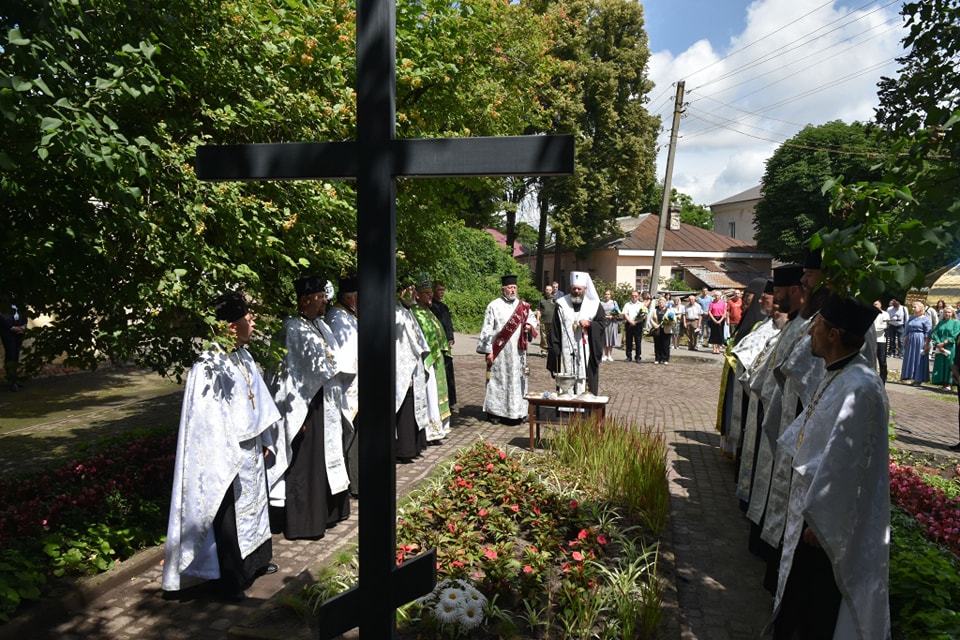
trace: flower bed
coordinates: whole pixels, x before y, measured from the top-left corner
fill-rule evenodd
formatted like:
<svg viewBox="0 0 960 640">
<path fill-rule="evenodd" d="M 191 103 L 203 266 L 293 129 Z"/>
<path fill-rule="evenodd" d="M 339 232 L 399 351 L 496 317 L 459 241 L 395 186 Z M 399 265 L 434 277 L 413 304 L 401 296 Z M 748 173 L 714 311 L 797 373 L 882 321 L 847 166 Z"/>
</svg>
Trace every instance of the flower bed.
<svg viewBox="0 0 960 640">
<path fill-rule="evenodd" d="M 659 519 L 630 510 L 623 501 L 609 501 L 601 481 L 579 466 L 574 473 L 557 455 L 511 454 L 489 443 L 482 442 L 461 451 L 420 489 L 408 496 L 398 515 L 397 564 L 431 547 L 437 550 L 438 585 L 430 595 L 401 609 L 400 638 L 472 637 L 656 638 L 661 617 L 661 581 L 656 572 L 657 538 L 646 522 Z M 305 597 L 314 607 L 353 581 L 341 575 L 308 587 Z M 653 472 L 665 478 L 662 442 L 658 469 Z M 354 569 L 352 563 L 344 563 L 346 576 Z M 596 434 L 597 424 L 581 426 Z M 666 480 L 655 489 L 666 492 Z M 633 432 L 635 438 L 650 435 Z"/>
<path fill-rule="evenodd" d="M 48 577 L 59 577 L 69 574 L 93 574 L 109 569 L 116 560 L 125 559 L 140 549 L 163 541 L 176 444 L 176 432 L 165 431 L 146 434 L 142 433 L 102 441 L 92 447 L 89 455 L 45 472 L 0 480 L 0 621 L 7 620 L 25 600 L 39 597 Z"/>
<path fill-rule="evenodd" d="M 900 506 L 912 515 L 922 528 L 933 539 L 960 557 L 960 498 L 948 496 L 942 487 L 931 484 L 927 478 L 914 467 L 901 465 L 894 461 L 890 462 L 890 479 L 891 501 Z"/>
</svg>

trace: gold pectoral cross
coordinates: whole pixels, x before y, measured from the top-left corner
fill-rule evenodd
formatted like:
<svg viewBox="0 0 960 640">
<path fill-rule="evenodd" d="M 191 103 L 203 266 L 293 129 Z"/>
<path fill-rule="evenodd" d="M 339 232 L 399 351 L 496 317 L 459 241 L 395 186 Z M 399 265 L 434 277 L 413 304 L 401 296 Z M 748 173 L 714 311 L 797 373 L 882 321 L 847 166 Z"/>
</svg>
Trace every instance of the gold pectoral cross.
<svg viewBox="0 0 960 640">
<path fill-rule="evenodd" d="M 251 388 L 249 391 L 248 389 L 248 397 L 251 403 L 252 409 L 256 409 L 255 401 L 255 397 L 253 392 Z"/>
</svg>

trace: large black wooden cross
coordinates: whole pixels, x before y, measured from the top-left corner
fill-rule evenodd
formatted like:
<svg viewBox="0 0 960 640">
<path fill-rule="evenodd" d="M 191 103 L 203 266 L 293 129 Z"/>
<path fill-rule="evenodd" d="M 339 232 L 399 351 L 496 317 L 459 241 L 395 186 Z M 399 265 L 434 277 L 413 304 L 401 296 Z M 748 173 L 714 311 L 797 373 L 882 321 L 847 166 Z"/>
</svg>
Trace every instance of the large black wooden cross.
<svg viewBox="0 0 960 640">
<path fill-rule="evenodd" d="M 357 179 L 359 319 L 359 399 L 364 417 L 359 433 L 360 483 L 363 488 L 363 506 L 359 518 L 359 586 L 325 602 L 320 611 L 321 636 L 329 638 L 359 626 L 362 637 L 378 639 L 394 637 L 396 607 L 432 590 L 436 580 L 435 549 L 396 567 L 396 483 L 393 442 L 394 427 L 396 238 L 395 181 L 397 177 L 541 175 L 572 173 L 574 157 L 573 136 L 540 136 L 451 139 L 395 139 L 395 6 L 393 0 L 358 0 L 357 15 L 357 142 L 230 145 L 198 148 L 197 175 L 202 180 Z"/>
</svg>

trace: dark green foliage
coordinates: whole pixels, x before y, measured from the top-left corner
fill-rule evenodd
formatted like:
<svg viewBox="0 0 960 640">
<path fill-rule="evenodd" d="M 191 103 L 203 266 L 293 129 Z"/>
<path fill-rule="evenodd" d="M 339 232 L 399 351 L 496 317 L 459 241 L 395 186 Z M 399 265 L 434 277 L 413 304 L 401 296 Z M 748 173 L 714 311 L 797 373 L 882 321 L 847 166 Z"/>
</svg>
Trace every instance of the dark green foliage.
<svg viewBox="0 0 960 640">
<path fill-rule="evenodd" d="M 551 204 L 551 226 L 562 246 L 576 250 L 587 246 L 594 238 L 606 235 L 614 218 L 641 214 L 643 195 L 655 182 L 656 137 L 660 129 L 659 118 L 650 114 L 645 105 L 653 85 L 648 76 L 649 48 L 641 4 L 619 0 L 544 0 L 533 5 L 547 14 L 560 14 L 561 24 L 555 55 L 568 63 L 556 83 L 576 87 L 577 95 L 572 103 L 558 105 L 554 131 L 574 134 L 578 138 L 575 175 L 544 180 L 539 196 Z"/>
<path fill-rule="evenodd" d="M 430 273 L 432 277 L 445 283 L 447 291 L 444 301 L 450 308 L 456 331 L 478 331 L 482 323 L 484 312 L 488 303 L 501 294 L 501 276 L 507 274 L 518 274 L 518 295 L 532 304 L 539 300 L 540 294 L 533 285 L 528 268 L 517 263 L 506 249 L 500 247 L 491 235 L 485 231 L 467 228 L 461 225 L 453 225 L 443 228 L 447 239 L 443 244 L 444 252 Z"/>
<path fill-rule="evenodd" d="M 890 581 L 890 603 L 894 639 L 949 640 L 960 637 L 960 613 L 957 609 L 960 602 L 960 564 L 953 554 L 929 541 L 911 516 L 900 508 L 893 506 L 891 514 Z"/>
<path fill-rule="evenodd" d="M 885 78 L 880 84 L 880 106 L 875 116 L 886 134 L 890 151 L 879 178 L 859 181 L 848 176 L 828 182 L 823 189 L 830 191 L 832 219 L 820 232 L 813 242 L 824 247 L 824 263 L 830 266 L 826 277 L 837 287 L 848 288 L 869 302 L 885 292 L 900 293 L 923 284 L 925 273 L 952 262 L 960 252 L 960 106 L 958 66 L 960 52 L 960 4 L 955 0 L 935 0 L 928 2 L 910 2 L 904 5 L 907 55 L 897 60 L 901 65 L 898 78 Z"/>
<path fill-rule="evenodd" d="M 762 182 L 763 198 L 756 206 L 755 217 L 757 246 L 786 262 L 801 262 L 805 244 L 813 233 L 824 226 L 833 226 L 844 222 L 840 216 L 832 216 L 830 212 L 830 197 L 823 192 L 824 183 L 840 175 L 851 181 L 876 180 L 882 175 L 877 167 L 885 158 L 884 146 L 860 123 L 848 125 L 838 120 L 819 126 L 808 126 L 776 150 L 767 163 Z"/>
</svg>

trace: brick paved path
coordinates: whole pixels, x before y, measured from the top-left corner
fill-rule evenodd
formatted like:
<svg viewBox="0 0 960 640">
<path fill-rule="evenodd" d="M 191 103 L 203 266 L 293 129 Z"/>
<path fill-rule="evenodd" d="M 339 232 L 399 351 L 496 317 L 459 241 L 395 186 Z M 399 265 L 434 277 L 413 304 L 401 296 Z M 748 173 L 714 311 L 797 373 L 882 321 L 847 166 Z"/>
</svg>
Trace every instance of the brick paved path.
<svg viewBox="0 0 960 640">
<path fill-rule="evenodd" d="M 756 639 L 773 603 L 761 586 L 762 565 L 746 551 L 747 526 L 734 497 L 732 462 L 718 453 L 719 438 L 714 428 L 721 362 L 710 353 L 677 351 L 668 367 L 652 364 L 652 344 L 646 343 L 644 363 L 613 362 L 601 364 L 600 393 L 610 396 L 610 412 L 663 430 L 667 442 L 672 522 L 661 553 L 670 583 L 665 605 L 671 639 Z M 0 628 L 0 637 L 102 640 L 220 639 L 230 637 L 269 637 L 275 604 L 269 600 L 283 588 L 293 589 L 356 535 L 358 502 L 353 503 L 355 515 L 316 542 L 274 540 L 274 555 L 281 569 L 276 575 L 262 577 L 247 591 L 248 599 L 240 604 L 227 604 L 201 597 L 181 602 L 163 600 L 159 586 L 161 548 L 147 550 L 111 572 L 62 595 L 63 608 L 44 608 Z M 448 443 L 428 449 L 423 461 L 397 467 L 398 494 L 405 493 L 456 449 L 479 437 L 504 445 L 526 447 L 528 427 L 495 427 L 481 419 L 484 369 L 471 336 L 459 336 L 455 353 L 458 393 L 461 402 Z M 899 446 L 942 456 L 957 437 L 957 396 L 892 383 L 888 389 L 898 426 Z M 552 386 L 535 346 L 530 361 L 532 390 L 546 390 Z M 150 421 L 178 420 L 178 402 L 151 405 Z M 64 616 L 64 607 L 74 613 Z"/>
</svg>

